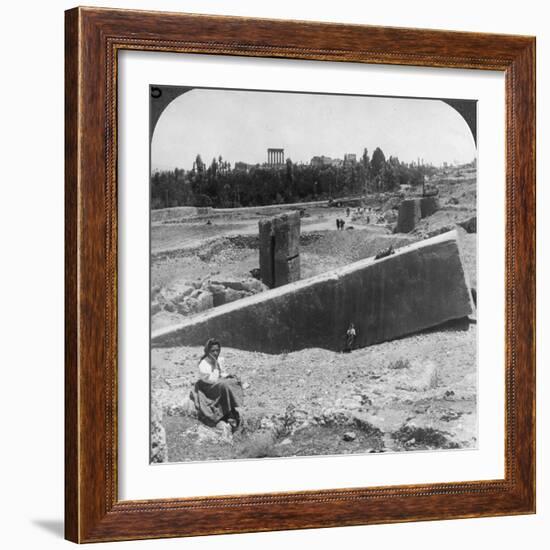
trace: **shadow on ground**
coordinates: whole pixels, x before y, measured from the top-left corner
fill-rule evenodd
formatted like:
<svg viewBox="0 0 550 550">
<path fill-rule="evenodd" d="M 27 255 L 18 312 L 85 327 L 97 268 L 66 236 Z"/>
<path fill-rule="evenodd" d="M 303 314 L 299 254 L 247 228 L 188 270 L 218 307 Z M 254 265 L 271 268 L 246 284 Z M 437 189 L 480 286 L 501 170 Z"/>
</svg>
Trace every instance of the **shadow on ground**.
<svg viewBox="0 0 550 550">
<path fill-rule="evenodd" d="M 64 538 L 64 520 L 48 519 L 33 519 L 31 521 L 34 525 L 51 534 L 58 538 Z"/>
</svg>

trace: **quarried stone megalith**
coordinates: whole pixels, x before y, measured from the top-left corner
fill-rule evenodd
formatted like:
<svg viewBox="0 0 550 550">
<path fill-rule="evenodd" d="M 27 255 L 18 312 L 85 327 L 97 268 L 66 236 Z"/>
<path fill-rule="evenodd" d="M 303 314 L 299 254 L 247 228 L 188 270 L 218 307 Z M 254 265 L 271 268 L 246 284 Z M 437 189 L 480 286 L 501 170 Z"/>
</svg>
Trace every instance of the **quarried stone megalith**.
<svg viewBox="0 0 550 550">
<path fill-rule="evenodd" d="M 299 251 L 300 229 L 300 212 L 291 212 L 282 214 L 276 217 L 259 221 L 259 230 L 260 278 L 264 284 L 271 288 L 277 287 L 300 280 L 300 260 Z"/>
<path fill-rule="evenodd" d="M 224 346 L 268 353 L 278 353 L 314 347 L 336 350 L 343 350 L 347 328 L 353 323 L 356 329 L 355 348 L 390 340 L 436 326 L 451 320 L 469 316 L 474 310 L 467 276 L 462 263 L 456 230 L 397 249 L 394 254 L 380 259 L 368 258 L 332 271 L 258 294 L 190 317 L 178 325 L 157 330 L 152 335 L 153 346 L 201 346 L 210 337 L 217 337 Z"/>
<path fill-rule="evenodd" d="M 400 204 L 398 214 L 398 218 L 395 233 L 408 233 L 414 230 L 419 221 L 434 214 L 439 208 L 439 201 L 437 197 L 433 196 L 426 196 L 428 197 L 415 198 L 403 200 Z"/>
<path fill-rule="evenodd" d="M 439 199 L 435 196 L 429 196 L 423 197 L 420 200 L 421 218 L 425 218 L 430 216 L 436 212 L 439 208 Z"/>
<path fill-rule="evenodd" d="M 402 201 L 399 207 L 397 225 L 395 231 L 398 233 L 407 233 L 412 232 L 422 217 L 421 212 L 420 199 L 408 199 Z"/>
</svg>

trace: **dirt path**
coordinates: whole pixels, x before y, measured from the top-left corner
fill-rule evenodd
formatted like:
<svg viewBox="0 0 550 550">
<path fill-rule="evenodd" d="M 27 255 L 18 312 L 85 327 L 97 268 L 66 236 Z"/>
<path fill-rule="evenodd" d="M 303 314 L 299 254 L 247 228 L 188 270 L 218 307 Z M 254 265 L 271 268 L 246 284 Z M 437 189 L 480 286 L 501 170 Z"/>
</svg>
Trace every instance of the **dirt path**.
<svg viewBox="0 0 550 550">
<path fill-rule="evenodd" d="M 249 217 L 241 216 L 232 219 L 229 214 L 225 217 L 219 216 L 195 221 L 191 219 L 185 223 L 154 224 L 151 229 L 151 250 L 152 254 L 199 246 L 214 238 L 242 235 L 247 236 L 258 234 L 258 221 L 260 217 L 251 212 Z M 330 230 L 336 230 L 336 218 L 347 220 L 347 226 L 353 226 L 355 230 L 361 230 L 377 228 L 382 232 L 389 233 L 387 229 L 374 225 L 368 226 L 355 224 L 348 219 L 344 210 L 340 209 L 324 209 L 317 208 L 308 210 L 309 216 L 301 219 L 302 233 L 307 233 Z"/>
</svg>

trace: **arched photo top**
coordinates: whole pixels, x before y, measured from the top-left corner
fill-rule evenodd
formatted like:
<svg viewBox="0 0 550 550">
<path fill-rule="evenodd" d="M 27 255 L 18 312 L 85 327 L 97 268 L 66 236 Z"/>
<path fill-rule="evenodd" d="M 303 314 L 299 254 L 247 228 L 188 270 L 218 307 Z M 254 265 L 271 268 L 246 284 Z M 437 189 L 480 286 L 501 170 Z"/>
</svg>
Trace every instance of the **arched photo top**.
<svg viewBox="0 0 550 550">
<path fill-rule="evenodd" d="M 221 156 L 232 164 L 239 162 L 258 164 L 270 161 L 267 149 L 284 149 L 284 157 L 299 163 L 309 163 L 314 156 L 343 157 L 347 154 L 361 155 L 366 148 L 371 154 L 378 146 L 389 156 L 394 156 L 405 162 L 420 162 L 437 165 L 447 162 L 467 163 L 476 157 L 476 139 L 477 101 L 472 99 L 422 98 L 232 89 L 150 85 L 151 169 L 158 170 L 179 168 L 190 169 L 198 153 L 205 161 Z"/>
</svg>

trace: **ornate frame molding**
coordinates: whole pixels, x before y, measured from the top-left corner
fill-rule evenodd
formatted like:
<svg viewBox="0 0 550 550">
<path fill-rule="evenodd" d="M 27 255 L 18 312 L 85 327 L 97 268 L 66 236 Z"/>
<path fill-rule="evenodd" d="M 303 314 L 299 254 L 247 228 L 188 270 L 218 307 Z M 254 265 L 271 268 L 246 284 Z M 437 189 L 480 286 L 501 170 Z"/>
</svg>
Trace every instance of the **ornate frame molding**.
<svg viewBox="0 0 550 550">
<path fill-rule="evenodd" d="M 66 538 L 76 542 L 88 542 L 334 526 L 533 513 L 535 505 L 535 38 L 529 37 L 440 31 L 87 8 L 66 11 L 66 398 Z M 255 495 L 128 501 L 118 501 L 117 442 L 117 100 L 117 53 L 123 49 L 355 62 L 504 71 L 506 84 L 506 466 L 504 479 L 455 483 L 330 490 Z"/>
</svg>

